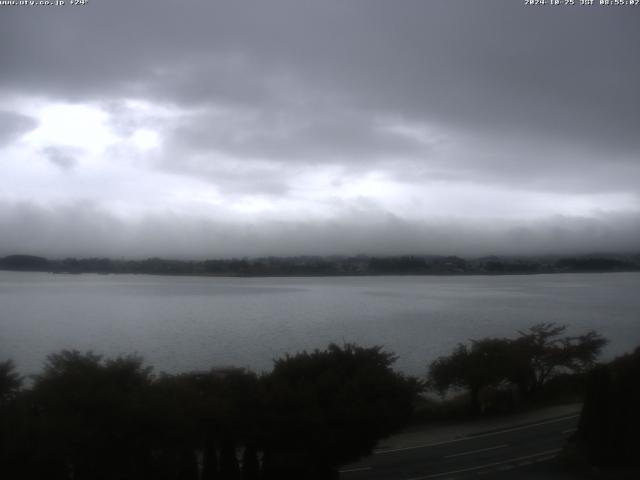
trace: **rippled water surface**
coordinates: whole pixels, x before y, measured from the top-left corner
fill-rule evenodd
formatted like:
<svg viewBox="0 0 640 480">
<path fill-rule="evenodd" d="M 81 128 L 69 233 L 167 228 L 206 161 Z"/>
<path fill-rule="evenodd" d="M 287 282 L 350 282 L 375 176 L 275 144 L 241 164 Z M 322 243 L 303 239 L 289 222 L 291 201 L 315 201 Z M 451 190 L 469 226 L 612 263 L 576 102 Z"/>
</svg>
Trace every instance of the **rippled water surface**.
<svg viewBox="0 0 640 480">
<path fill-rule="evenodd" d="M 640 344 L 640 273 L 485 276 L 446 276 L 267 278 L 161 277 L 137 275 L 64 275 L 0 272 L 0 360 L 12 357 L 23 373 L 37 372 L 47 354 L 63 348 L 88 349 L 109 355 L 137 352 L 159 370 L 176 371 L 234 364 L 262 371 L 269 368 L 273 359 L 287 352 L 326 346 L 330 342 L 356 342 L 363 345 L 381 344 L 400 355 L 397 366 L 408 373 L 423 374 L 428 361 L 447 352 L 458 342 L 489 335 L 512 336 L 519 330 L 539 321 L 553 321 L 567 324 L 573 334 L 595 328 L 611 340 L 606 356 L 627 351 Z"/>
</svg>

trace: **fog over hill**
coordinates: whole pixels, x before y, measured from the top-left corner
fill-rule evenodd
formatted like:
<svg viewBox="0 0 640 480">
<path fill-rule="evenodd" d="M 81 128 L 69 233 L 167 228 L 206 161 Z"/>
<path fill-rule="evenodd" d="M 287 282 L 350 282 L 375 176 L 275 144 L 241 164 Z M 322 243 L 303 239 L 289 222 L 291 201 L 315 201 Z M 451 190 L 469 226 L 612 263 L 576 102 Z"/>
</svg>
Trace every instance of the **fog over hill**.
<svg viewBox="0 0 640 480">
<path fill-rule="evenodd" d="M 110 0 L 74 7 L 0 7 L 0 257 L 18 252 L 49 257 L 203 258 L 278 255 L 401 255 L 415 253 L 464 256 L 638 251 L 640 232 L 640 58 L 638 53 L 640 8 L 593 6 L 532 7 L 511 0 L 402 2 L 371 0 L 304 2 L 293 0 L 176 3 L 169 0 Z"/>
</svg>

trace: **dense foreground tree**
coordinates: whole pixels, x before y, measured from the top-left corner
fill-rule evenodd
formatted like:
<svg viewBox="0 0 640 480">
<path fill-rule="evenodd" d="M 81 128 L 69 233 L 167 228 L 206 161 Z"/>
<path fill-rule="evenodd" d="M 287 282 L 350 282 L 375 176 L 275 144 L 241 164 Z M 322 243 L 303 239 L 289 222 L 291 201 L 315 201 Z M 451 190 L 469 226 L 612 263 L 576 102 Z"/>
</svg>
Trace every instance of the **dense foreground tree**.
<svg viewBox="0 0 640 480">
<path fill-rule="evenodd" d="M 16 401 L 21 389 L 23 381 L 22 377 L 16 372 L 15 366 L 12 361 L 8 360 L 0 363 L 0 478 L 4 478 L 3 473 L 8 470 L 7 465 L 15 461 L 11 446 L 14 441 L 13 434 L 16 430 L 15 422 L 17 418 Z"/>
<path fill-rule="evenodd" d="M 519 331 L 520 337 L 512 342 L 513 352 L 511 360 L 512 369 L 509 378 L 516 385 L 523 394 L 533 394 L 549 380 L 560 372 L 582 373 L 593 367 L 607 341 L 599 334 L 592 330 L 584 334 L 576 336 L 562 336 L 566 330 L 566 326 L 552 323 L 539 323 L 524 331 Z"/>
<path fill-rule="evenodd" d="M 18 393 L 23 383 L 23 379 L 16 371 L 14 363 L 10 360 L 0 362 L 0 406 L 12 400 Z"/>
<path fill-rule="evenodd" d="M 480 392 L 482 388 L 492 385 L 496 385 L 505 380 L 509 374 L 509 363 L 512 352 L 511 343 L 508 339 L 491 338 L 475 341 L 471 341 L 471 345 L 459 344 L 450 355 L 441 357 L 430 364 L 428 378 L 428 384 L 443 394 L 452 387 L 464 388 L 468 389 L 470 397 L 470 411 L 474 414 L 480 413 Z"/>
<path fill-rule="evenodd" d="M 378 440 L 400 428 L 407 422 L 420 389 L 419 382 L 393 371 L 391 366 L 396 357 L 379 349 L 332 345 L 326 350 L 303 353 L 277 360 L 273 372 L 259 377 L 240 368 L 157 376 L 136 356 L 107 359 L 89 352 L 65 351 L 49 356 L 41 374 L 36 377 L 30 389 L 20 391 L 20 380 L 11 363 L 0 364 L 0 384 L 3 401 L 0 405 L 0 478 L 63 480 L 188 480 L 319 479 L 336 477 L 338 466 L 371 452 Z"/>
<path fill-rule="evenodd" d="M 273 372 L 264 379 L 267 405 L 267 411 L 264 442 L 266 473 L 268 479 L 325 478 L 338 478 L 337 467 L 370 453 L 379 440 L 398 430 L 407 423 L 412 412 L 415 401 L 422 388 L 419 381 L 394 372 L 391 367 L 396 358 L 393 354 L 385 352 L 379 347 L 364 348 L 349 344 L 342 346 L 332 345 L 325 351 L 305 352 L 276 361 Z"/>
<path fill-rule="evenodd" d="M 52 471 L 61 478 L 72 477 L 79 480 L 117 478 L 123 471 L 144 478 L 151 453 L 149 447 L 152 443 L 149 430 L 145 428 L 149 422 L 149 389 L 152 379 L 150 368 L 144 366 L 139 357 L 127 357 L 104 361 L 101 356 L 73 351 L 63 351 L 48 357 L 43 373 L 37 376 L 27 399 L 29 406 L 25 423 L 36 446 L 24 445 L 29 455 L 26 464 L 21 466 L 24 472 L 29 472 L 32 476 L 27 478 L 47 478 Z"/>
<path fill-rule="evenodd" d="M 640 471 L 640 442 L 638 438 L 640 426 L 640 346 L 633 353 L 622 356 L 606 365 L 601 365 L 593 369 L 588 376 L 587 391 L 576 437 L 579 447 L 584 453 L 591 464 L 599 467 L 630 468 Z"/>
<path fill-rule="evenodd" d="M 472 340 L 469 345 L 459 344 L 450 355 L 440 357 L 431 363 L 428 370 L 428 385 L 442 394 L 453 388 L 464 388 L 468 390 L 470 398 L 470 409 L 473 414 L 481 412 L 480 393 L 483 388 L 505 385 L 514 385 L 523 396 L 531 397 L 554 376 L 564 373 L 582 373 L 588 371 L 594 364 L 606 343 L 605 339 L 593 330 L 578 336 L 562 336 L 566 330 L 566 326 L 549 323 L 539 323 L 520 333 L 517 339 L 499 338 L 487 338 L 479 340 Z"/>
</svg>

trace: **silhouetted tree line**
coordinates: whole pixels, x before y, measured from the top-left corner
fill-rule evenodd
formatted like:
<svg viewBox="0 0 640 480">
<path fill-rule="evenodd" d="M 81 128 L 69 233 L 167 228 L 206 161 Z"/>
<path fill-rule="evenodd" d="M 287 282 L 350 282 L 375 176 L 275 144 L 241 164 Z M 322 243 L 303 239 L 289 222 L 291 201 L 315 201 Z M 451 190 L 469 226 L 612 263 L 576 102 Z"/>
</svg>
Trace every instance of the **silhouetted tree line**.
<svg viewBox="0 0 640 480">
<path fill-rule="evenodd" d="M 378 440 L 398 430 L 407 423 L 422 386 L 419 380 L 396 373 L 391 367 L 396 357 L 378 347 L 365 348 L 347 344 L 343 346 L 331 345 L 325 350 L 301 353 L 276 360 L 272 372 L 259 376 L 242 368 L 157 376 L 136 356 L 105 359 L 90 352 L 64 351 L 49 356 L 42 371 L 27 389 L 11 362 L 0 363 L 0 477 L 9 479 L 86 480 L 144 479 L 165 480 L 261 479 L 269 480 L 338 478 L 337 467 L 371 452 Z"/>
<path fill-rule="evenodd" d="M 484 269 L 489 273 L 496 274 L 502 274 L 535 273 L 539 273 L 552 271 L 554 270 L 552 266 L 536 263 L 537 262 L 518 260 L 520 261 L 507 261 L 496 259 L 488 260 L 484 265 Z"/>
<path fill-rule="evenodd" d="M 517 399 L 532 399 L 553 378 L 561 375 L 585 373 L 594 366 L 596 360 L 607 341 L 593 330 L 578 336 L 563 336 L 566 326 L 549 323 L 539 323 L 520 333 L 518 338 L 484 338 L 480 340 L 473 340 L 468 344 L 459 343 L 450 355 L 438 358 L 429 365 L 428 374 L 428 386 L 442 394 L 452 388 L 463 388 L 468 391 L 470 412 L 474 414 L 480 413 L 483 409 L 481 394 L 485 389 L 506 389 L 509 394 L 508 400 L 515 405 Z"/>
<path fill-rule="evenodd" d="M 345 257 L 337 256 L 329 257 L 309 256 L 287 257 L 267 257 L 248 259 L 212 259 L 200 261 L 193 261 L 152 258 L 141 260 L 119 260 L 104 258 L 70 258 L 54 260 L 28 255 L 12 255 L 0 259 L 0 269 L 23 271 L 44 271 L 58 273 L 120 273 L 176 275 L 270 276 L 341 275 L 391 275 L 468 274 L 514 274 L 537 273 L 580 272 L 640 271 L 640 256 L 629 256 L 556 258 L 552 257 L 526 258 L 490 257 L 475 259 L 465 259 L 454 256 L 401 256 L 373 257 L 365 256 Z"/>
<path fill-rule="evenodd" d="M 579 272 L 580 271 L 617 271 L 632 270 L 634 266 L 630 262 L 613 258 L 568 258 L 564 259 L 561 259 L 556 262 L 556 267 L 559 269 Z"/>
<path fill-rule="evenodd" d="M 624 355 L 605 365 L 599 365 L 589 373 L 584 405 L 575 437 L 578 446 L 584 453 L 590 464 L 600 467 L 629 467 L 640 471 L 640 441 L 637 436 L 640 429 L 640 346 L 633 353 Z"/>
</svg>

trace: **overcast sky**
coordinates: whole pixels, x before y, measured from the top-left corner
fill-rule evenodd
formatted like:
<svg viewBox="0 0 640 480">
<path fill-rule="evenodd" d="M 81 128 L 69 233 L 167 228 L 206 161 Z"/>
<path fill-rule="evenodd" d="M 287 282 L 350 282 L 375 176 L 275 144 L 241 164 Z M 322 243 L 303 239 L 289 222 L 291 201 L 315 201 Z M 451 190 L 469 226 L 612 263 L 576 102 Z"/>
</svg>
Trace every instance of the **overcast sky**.
<svg viewBox="0 0 640 480">
<path fill-rule="evenodd" d="M 306 0 L 91 0 L 83 7 L 0 7 L 0 255 L 20 252 L 52 256 L 201 257 L 312 254 L 379 254 L 422 253 L 470 255 L 640 250 L 640 7 L 524 6 L 524 1 Z"/>
</svg>

